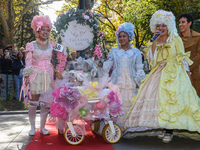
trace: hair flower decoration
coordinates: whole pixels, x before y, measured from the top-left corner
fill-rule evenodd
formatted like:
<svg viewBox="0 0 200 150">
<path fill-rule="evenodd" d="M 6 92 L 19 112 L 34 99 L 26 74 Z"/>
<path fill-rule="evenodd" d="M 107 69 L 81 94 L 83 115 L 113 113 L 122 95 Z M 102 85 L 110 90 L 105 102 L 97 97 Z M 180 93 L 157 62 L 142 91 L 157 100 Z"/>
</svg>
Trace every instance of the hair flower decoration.
<svg viewBox="0 0 200 150">
<path fill-rule="evenodd" d="M 35 15 L 33 18 L 33 21 L 36 21 L 37 19 L 37 17 Z"/>
<path fill-rule="evenodd" d="M 115 32 L 116 36 L 119 32 L 120 28 L 120 25 Z"/>
<path fill-rule="evenodd" d="M 160 13 L 159 13 L 158 14 L 157 16 L 159 17 L 164 15 Z"/>
<path fill-rule="evenodd" d="M 43 25 L 43 22 L 39 21 L 41 22 L 38 22 L 37 29 L 37 31 L 39 31 Z"/>
</svg>

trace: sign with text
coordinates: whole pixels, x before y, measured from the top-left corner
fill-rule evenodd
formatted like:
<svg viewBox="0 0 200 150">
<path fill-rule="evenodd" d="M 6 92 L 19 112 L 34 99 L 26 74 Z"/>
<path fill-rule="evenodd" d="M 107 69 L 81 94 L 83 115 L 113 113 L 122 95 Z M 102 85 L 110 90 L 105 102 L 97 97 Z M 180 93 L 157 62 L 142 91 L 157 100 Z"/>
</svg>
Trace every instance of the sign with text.
<svg viewBox="0 0 200 150">
<path fill-rule="evenodd" d="M 54 50 L 60 52 L 64 51 L 63 50 L 63 46 L 60 44 L 56 43 Z"/>
<path fill-rule="evenodd" d="M 74 50 L 78 50 L 80 51 L 85 49 L 88 48 L 91 43 L 92 43 L 94 35 L 93 34 L 93 29 L 88 26 L 90 25 L 84 25 L 78 24 L 76 20 L 72 20 L 74 21 L 69 22 L 69 25 L 67 30 L 66 31 L 65 33 L 63 30 L 63 33 L 64 37 L 62 37 L 62 41 L 70 48 Z"/>
</svg>

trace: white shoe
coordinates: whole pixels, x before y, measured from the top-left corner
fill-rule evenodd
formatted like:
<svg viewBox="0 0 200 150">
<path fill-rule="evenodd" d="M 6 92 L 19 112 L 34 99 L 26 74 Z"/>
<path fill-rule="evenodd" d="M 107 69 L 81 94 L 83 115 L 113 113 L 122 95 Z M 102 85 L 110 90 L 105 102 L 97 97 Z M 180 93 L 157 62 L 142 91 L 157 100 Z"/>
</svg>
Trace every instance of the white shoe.
<svg viewBox="0 0 200 150">
<path fill-rule="evenodd" d="M 36 133 L 37 132 L 33 129 L 32 128 L 29 132 L 29 136 L 34 136 Z"/>
<path fill-rule="evenodd" d="M 163 139 L 166 133 L 165 129 L 162 133 L 163 134 L 158 135 L 157 138 L 162 139 Z"/>
<path fill-rule="evenodd" d="M 50 133 L 47 129 L 43 128 L 44 129 L 40 130 L 40 134 L 41 133 L 44 135 L 49 135 Z"/>
<path fill-rule="evenodd" d="M 171 142 L 173 138 L 173 134 L 166 133 L 162 141 L 162 142 L 167 143 Z"/>
</svg>

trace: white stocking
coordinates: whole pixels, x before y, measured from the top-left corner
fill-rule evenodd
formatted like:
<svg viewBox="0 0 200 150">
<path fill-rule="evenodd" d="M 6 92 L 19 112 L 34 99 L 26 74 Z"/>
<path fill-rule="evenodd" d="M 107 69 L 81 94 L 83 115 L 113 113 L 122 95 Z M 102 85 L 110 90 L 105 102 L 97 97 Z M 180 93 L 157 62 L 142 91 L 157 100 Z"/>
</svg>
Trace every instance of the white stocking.
<svg viewBox="0 0 200 150">
<path fill-rule="evenodd" d="M 29 105 L 30 103 L 29 108 L 29 119 L 31 127 L 31 130 L 35 130 L 35 125 L 36 111 L 38 103 L 38 101 L 29 101 Z"/>
<path fill-rule="evenodd" d="M 48 112 L 49 108 L 47 107 L 44 106 L 46 105 L 41 105 L 40 108 L 40 131 L 42 131 L 45 127 L 46 120 L 49 110 Z"/>
</svg>

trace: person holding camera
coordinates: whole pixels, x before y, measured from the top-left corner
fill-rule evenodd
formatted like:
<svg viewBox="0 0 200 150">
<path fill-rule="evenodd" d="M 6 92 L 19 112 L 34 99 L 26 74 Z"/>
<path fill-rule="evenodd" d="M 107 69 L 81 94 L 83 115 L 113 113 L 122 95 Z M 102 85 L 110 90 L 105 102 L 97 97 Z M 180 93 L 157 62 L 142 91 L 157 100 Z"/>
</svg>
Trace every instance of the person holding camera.
<svg viewBox="0 0 200 150">
<path fill-rule="evenodd" d="M 23 80 L 23 71 L 25 67 L 25 60 L 22 52 L 20 52 L 16 55 L 16 59 L 13 60 L 12 65 L 13 72 L 15 84 L 15 96 L 17 100 L 19 100 L 20 92 Z M 22 95 L 23 97 L 23 94 Z"/>
<path fill-rule="evenodd" d="M 8 94 L 10 94 L 11 93 L 13 89 L 13 85 L 12 70 L 12 63 L 9 52 L 7 48 L 5 48 L 4 51 L 3 55 L 1 59 L 1 74 L 2 78 L 1 89 L 1 98 L 2 100 L 6 100 L 8 96 Z"/>
</svg>

